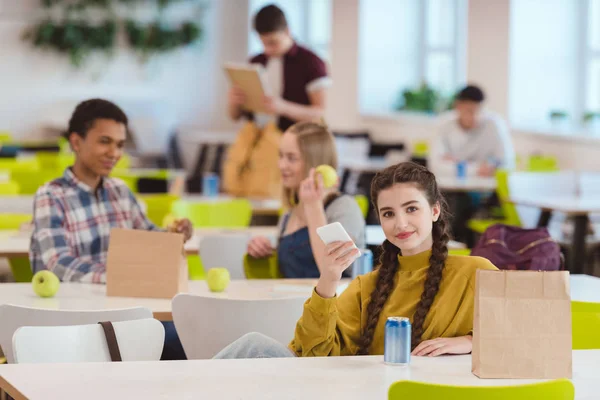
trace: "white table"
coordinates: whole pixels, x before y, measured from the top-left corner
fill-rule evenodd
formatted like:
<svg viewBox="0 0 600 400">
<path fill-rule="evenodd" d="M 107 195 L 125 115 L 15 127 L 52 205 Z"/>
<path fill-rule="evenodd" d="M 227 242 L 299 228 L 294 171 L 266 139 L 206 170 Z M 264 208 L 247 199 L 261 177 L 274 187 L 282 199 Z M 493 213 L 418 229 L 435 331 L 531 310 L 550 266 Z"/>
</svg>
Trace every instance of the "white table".
<svg viewBox="0 0 600 400">
<path fill-rule="evenodd" d="M 553 212 L 561 212 L 573 217 L 575 226 L 572 238 L 572 243 L 570 251 L 570 260 L 569 264 L 572 272 L 579 273 L 585 273 L 586 251 L 586 236 L 589 219 L 588 214 L 600 212 L 600 195 L 582 197 L 574 194 L 556 195 L 550 195 L 543 193 L 537 193 L 532 192 L 524 194 L 519 194 L 511 195 L 509 201 L 513 204 L 538 208 L 542 210 L 537 225 L 540 227 L 547 227 Z"/>
<path fill-rule="evenodd" d="M 33 291 L 30 283 L 6 283 L 0 284 L 0 304 L 8 304 L 45 309 L 64 310 L 103 310 L 136 307 L 148 307 L 153 313 L 155 318 L 164 321 L 171 321 L 171 299 L 132 298 L 124 297 L 106 297 L 106 285 L 62 282 L 58 292 L 53 298 L 40 298 Z M 210 292 L 205 281 L 189 281 L 188 293 L 211 297 L 237 299 L 263 299 L 299 297 L 309 298 L 317 280 L 313 279 L 272 279 L 270 280 L 232 280 L 225 292 L 219 293 Z M 340 285 L 339 292 L 341 293 L 347 286 L 349 280 L 345 278 Z"/>
<path fill-rule="evenodd" d="M 474 386 L 502 386 L 532 383 L 537 380 L 495 379 L 480 379 L 471 373 L 471 355 L 432 357 L 414 357 L 410 366 L 405 368 L 385 365 L 381 356 L 220 360 L 212 360 L 63 364 L 16 364 L 0 366 L 0 386 L 17 400 L 34 400 L 52 398 L 67 400 L 74 399 L 98 400 L 107 398 L 122 399 L 242 399 L 246 400 L 283 399 L 342 399 L 346 400 L 387 399 L 387 392 L 392 383 L 401 380 L 421 381 L 442 384 Z M 576 400 L 597 400 L 600 392 L 600 351 L 596 350 L 573 351 L 573 380 Z"/>
<path fill-rule="evenodd" d="M 135 307 L 141 306 L 149 308 L 157 319 L 167 321 L 172 320 L 171 311 L 171 299 L 128 298 L 122 297 L 106 297 L 106 285 L 74 283 L 61 283 L 59 291 L 54 298 L 41 298 L 34 294 L 30 283 L 6 283 L 0 284 L 0 304 L 11 304 L 37 308 L 63 310 L 102 310 Z M 311 292 L 317 281 L 313 279 L 276 279 L 271 280 L 233 280 L 224 293 L 213 293 L 209 291 L 205 281 L 190 281 L 188 292 L 205 296 L 225 298 L 244 299 L 264 299 L 286 297 L 310 297 Z M 596 302 L 600 302 L 600 278 L 583 275 L 571 275 L 571 294 L 572 300 Z M 342 292 L 350 281 L 345 278 L 338 289 L 338 293 Z"/>
<path fill-rule="evenodd" d="M 273 226 L 252 226 L 247 228 L 230 228 L 226 229 L 218 228 L 208 228 L 196 229 L 194 235 L 185 245 L 185 250 L 187 255 L 191 255 L 198 254 L 200 241 L 204 235 L 222 235 L 246 233 L 250 236 L 265 236 L 270 238 L 274 241 L 278 234 L 277 227 Z M 24 231 L 8 230 L 4 231 L 0 230 L 0 257 L 19 257 L 28 256 L 30 244 L 30 231 Z M 386 238 L 380 225 L 367 225 L 365 232 L 367 245 L 381 245 Z M 458 249 L 465 248 L 465 244 L 458 242 L 450 241 L 449 248 L 454 249 Z"/>
</svg>

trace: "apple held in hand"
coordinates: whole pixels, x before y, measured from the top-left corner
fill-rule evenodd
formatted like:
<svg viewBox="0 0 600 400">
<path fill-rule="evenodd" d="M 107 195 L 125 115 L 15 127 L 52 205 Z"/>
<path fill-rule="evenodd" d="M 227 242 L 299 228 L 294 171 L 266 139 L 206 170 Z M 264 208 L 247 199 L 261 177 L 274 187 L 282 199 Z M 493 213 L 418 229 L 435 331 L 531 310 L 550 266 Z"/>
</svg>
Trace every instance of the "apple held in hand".
<svg viewBox="0 0 600 400">
<path fill-rule="evenodd" d="M 210 291 L 215 292 L 220 292 L 224 291 L 227 287 L 230 281 L 230 275 L 229 271 L 225 268 L 211 268 L 208 272 L 206 278 L 207 283 Z"/>
<path fill-rule="evenodd" d="M 33 277 L 32 282 L 33 289 L 36 294 L 41 297 L 47 298 L 48 297 L 52 297 L 56 294 L 58 290 L 60 285 L 60 281 L 58 277 L 52 272 L 47 270 L 37 272 Z"/>
<path fill-rule="evenodd" d="M 336 171 L 333 167 L 324 164 L 319 166 L 315 170 L 315 172 L 321 174 L 323 181 L 324 187 L 327 189 L 334 187 L 338 181 L 338 176 Z"/>
</svg>

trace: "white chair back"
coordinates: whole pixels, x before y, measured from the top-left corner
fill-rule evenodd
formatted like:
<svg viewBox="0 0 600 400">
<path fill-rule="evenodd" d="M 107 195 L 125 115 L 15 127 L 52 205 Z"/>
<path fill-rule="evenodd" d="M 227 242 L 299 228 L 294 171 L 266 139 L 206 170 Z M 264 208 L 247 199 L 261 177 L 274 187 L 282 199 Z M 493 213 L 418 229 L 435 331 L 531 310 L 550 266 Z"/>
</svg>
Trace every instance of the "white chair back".
<svg viewBox="0 0 600 400">
<path fill-rule="evenodd" d="M 248 243 L 250 239 L 250 234 L 246 233 L 231 233 L 220 233 L 203 236 L 199 245 L 199 251 L 204 269 L 207 272 L 210 268 L 221 267 L 228 269 L 232 279 L 246 279 L 243 266 L 243 258 L 246 253 Z"/>
<path fill-rule="evenodd" d="M 58 326 L 27 326 L 19 328 L 15 333 L 13 339 L 13 351 L 15 363 L 69 363 L 92 362 L 110 362 L 111 358 L 103 328 L 98 324 L 90 325 Z M 122 361 L 158 361 L 162 354 L 165 333 L 164 328 L 160 322 L 151 318 L 128 321 L 114 322 L 113 325 Z"/>
<path fill-rule="evenodd" d="M 140 307 L 125 309 L 106 310 L 96 311 L 72 311 L 39 309 L 5 304 L 0 306 L 0 345 L 9 363 L 14 363 L 12 344 L 13 335 L 18 328 L 25 326 L 64 326 L 73 325 L 94 324 L 103 321 L 109 321 L 113 322 L 152 318 L 152 311 L 147 308 Z"/>
<path fill-rule="evenodd" d="M 294 335 L 296 323 L 302 314 L 305 297 L 289 298 L 278 298 L 262 300 L 245 300 L 205 297 L 188 294 L 179 294 L 172 300 L 172 309 L 173 319 L 180 339 L 188 359 L 210 359 L 225 347 L 247 333 L 258 332 L 268 336 L 286 345 L 290 342 Z"/>
</svg>

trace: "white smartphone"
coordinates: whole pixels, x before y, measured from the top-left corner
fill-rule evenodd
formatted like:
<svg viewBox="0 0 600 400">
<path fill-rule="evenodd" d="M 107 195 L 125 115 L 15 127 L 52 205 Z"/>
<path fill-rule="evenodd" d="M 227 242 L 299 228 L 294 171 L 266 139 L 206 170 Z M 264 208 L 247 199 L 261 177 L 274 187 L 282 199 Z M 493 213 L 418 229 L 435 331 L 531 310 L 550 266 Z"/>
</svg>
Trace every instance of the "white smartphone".
<svg viewBox="0 0 600 400">
<path fill-rule="evenodd" d="M 347 232 L 343 227 L 340 222 L 335 222 L 318 228 L 317 227 L 316 231 L 320 238 L 326 245 L 338 241 L 344 242 L 348 241 L 352 241 L 352 239 Z M 360 250 L 358 256 L 361 256 Z M 356 245 L 353 246 L 356 248 Z"/>
</svg>

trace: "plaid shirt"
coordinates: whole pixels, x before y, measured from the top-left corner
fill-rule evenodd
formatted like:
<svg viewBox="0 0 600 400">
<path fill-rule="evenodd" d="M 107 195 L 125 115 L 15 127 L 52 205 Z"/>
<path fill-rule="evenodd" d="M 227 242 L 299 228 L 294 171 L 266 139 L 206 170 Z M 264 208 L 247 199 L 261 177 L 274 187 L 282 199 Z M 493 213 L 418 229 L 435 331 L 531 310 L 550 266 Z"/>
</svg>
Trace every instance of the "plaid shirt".
<svg viewBox="0 0 600 400">
<path fill-rule="evenodd" d="M 106 262 L 110 231 L 113 227 L 146 230 L 159 230 L 156 226 L 148 220 L 135 197 L 122 181 L 112 178 L 103 178 L 96 191 L 76 178 L 71 169 L 67 168 L 63 176 L 48 183 L 38 189 L 34 201 L 34 228 L 31 239 L 30 254 L 31 265 L 34 273 L 44 269 L 52 271 L 63 281 L 72 281 L 100 283 L 106 283 Z"/>
</svg>

